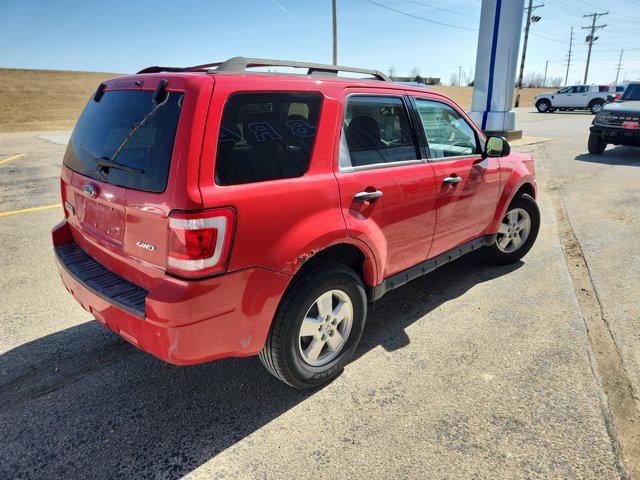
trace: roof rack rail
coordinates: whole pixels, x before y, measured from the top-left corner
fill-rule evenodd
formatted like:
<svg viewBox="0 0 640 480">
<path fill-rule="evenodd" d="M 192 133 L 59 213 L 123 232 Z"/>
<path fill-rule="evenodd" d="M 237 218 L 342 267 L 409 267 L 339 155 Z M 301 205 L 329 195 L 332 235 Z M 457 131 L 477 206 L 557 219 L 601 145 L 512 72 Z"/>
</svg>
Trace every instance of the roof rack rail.
<svg viewBox="0 0 640 480">
<path fill-rule="evenodd" d="M 223 62 L 219 62 L 183 68 L 177 67 L 166 67 L 152 66 L 139 71 L 139 73 L 177 72 L 200 71 L 206 71 L 210 73 L 222 74 L 245 73 L 247 68 L 266 67 L 282 67 L 307 68 L 307 75 L 328 76 L 337 76 L 339 72 L 346 72 L 370 75 L 382 81 L 392 82 L 391 78 L 379 71 L 375 70 L 352 67 L 291 61 L 241 57 L 233 57 Z"/>
<path fill-rule="evenodd" d="M 180 72 L 185 71 L 185 69 L 180 67 L 168 67 L 153 66 L 142 69 L 136 73 L 138 74 L 150 73 L 169 72 Z"/>
</svg>

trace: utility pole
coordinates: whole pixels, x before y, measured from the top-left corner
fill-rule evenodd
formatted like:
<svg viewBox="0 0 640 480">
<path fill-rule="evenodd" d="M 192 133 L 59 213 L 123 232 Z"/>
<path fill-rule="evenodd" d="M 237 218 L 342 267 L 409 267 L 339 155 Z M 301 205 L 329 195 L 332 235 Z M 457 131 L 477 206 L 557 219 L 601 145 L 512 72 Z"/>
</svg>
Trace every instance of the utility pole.
<svg viewBox="0 0 640 480">
<path fill-rule="evenodd" d="M 595 33 L 597 30 L 605 28 L 607 26 L 606 24 L 600 25 L 595 25 L 598 18 L 608 14 L 610 12 L 605 12 L 601 13 L 595 13 L 582 16 L 585 17 L 592 17 L 592 26 L 582 27 L 582 29 L 586 29 L 592 31 L 586 38 L 586 40 L 589 44 L 587 60 L 586 64 L 584 80 L 584 84 L 587 84 L 590 61 L 593 43 L 599 37 L 595 37 Z"/>
<path fill-rule="evenodd" d="M 572 53 L 573 35 L 573 25 L 571 28 L 570 39 L 569 50 L 567 60 L 567 67 L 564 86 L 566 87 L 568 82 L 569 69 L 570 69 Z"/>
<path fill-rule="evenodd" d="M 332 12 L 333 34 L 333 65 L 337 65 L 337 4 L 336 6 L 337 0 L 332 0 Z"/>
<path fill-rule="evenodd" d="M 525 33 L 524 40 L 520 70 L 517 87 L 517 93 L 515 103 L 515 107 L 518 107 L 520 102 L 520 94 L 522 87 L 523 76 L 526 54 L 530 24 L 537 22 L 542 18 L 538 16 L 532 16 L 532 11 L 536 9 L 544 6 L 544 4 L 533 6 L 532 3 L 533 0 L 529 0 L 529 6 L 526 8 L 527 12 L 527 20 L 525 28 Z"/>
<path fill-rule="evenodd" d="M 461 72 L 462 66 L 459 66 L 459 71 L 458 82 L 458 86 L 461 86 Z"/>
<path fill-rule="evenodd" d="M 617 70 L 615 82 L 616 86 L 618 84 L 619 76 L 621 70 L 622 64 L 622 58 L 624 49 L 621 49 Z"/>
<path fill-rule="evenodd" d="M 547 75 L 548 65 L 548 61 L 547 59 L 545 66 L 545 70 L 543 84 L 542 86 L 545 87 L 546 85 Z"/>
</svg>

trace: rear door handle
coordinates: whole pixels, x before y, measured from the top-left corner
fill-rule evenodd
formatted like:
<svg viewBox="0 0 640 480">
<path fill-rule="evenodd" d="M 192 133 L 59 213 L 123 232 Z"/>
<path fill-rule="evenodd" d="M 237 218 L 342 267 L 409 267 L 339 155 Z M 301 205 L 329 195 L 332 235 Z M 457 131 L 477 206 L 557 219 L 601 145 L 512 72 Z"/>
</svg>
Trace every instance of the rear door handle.
<svg viewBox="0 0 640 480">
<path fill-rule="evenodd" d="M 372 201 L 382 197 L 383 193 L 380 190 L 376 190 L 371 192 L 365 191 L 357 193 L 354 197 L 355 202 L 359 202 Z"/>
<path fill-rule="evenodd" d="M 452 176 L 444 178 L 443 183 L 446 184 L 452 185 L 460 183 L 461 179 L 461 177 L 457 176 Z"/>
</svg>

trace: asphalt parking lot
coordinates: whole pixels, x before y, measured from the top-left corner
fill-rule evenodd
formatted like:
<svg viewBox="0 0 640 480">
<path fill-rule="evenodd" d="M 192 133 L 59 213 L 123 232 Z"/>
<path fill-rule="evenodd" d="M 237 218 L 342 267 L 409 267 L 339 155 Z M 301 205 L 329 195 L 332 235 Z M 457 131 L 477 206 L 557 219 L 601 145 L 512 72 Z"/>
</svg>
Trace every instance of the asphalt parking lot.
<svg viewBox="0 0 640 480">
<path fill-rule="evenodd" d="M 57 180 L 65 146 L 35 133 L 0 133 L 0 331 L 0 478 L 8 478 L 286 478 L 640 478 L 640 296 L 638 292 L 640 260 L 640 149 L 611 147 L 601 156 L 588 155 L 586 145 L 591 115 L 575 112 L 542 115 L 520 108 L 517 126 L 542 141 L 512 148 L 535 154 L 543 222 L 537 244 L 521 262 L 497 269 L 466 257 L 388 294 L 374 306 L 356 358 L 336 381 L 315 392 L 298 392 L 272 378 L 255 358 L 228 359 L 197 366 L 174 368 L 132 346 L 94 320 L 67 294 L 56 272 L 48 231 L 62 218 Z"/>
</svg>

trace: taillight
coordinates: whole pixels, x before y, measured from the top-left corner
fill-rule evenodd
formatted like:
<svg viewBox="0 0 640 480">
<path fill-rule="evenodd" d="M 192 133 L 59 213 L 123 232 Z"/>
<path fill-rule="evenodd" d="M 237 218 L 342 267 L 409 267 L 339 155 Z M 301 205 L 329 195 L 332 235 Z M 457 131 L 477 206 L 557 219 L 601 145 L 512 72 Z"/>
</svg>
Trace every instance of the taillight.
<svg viewBox="0 0 640 480">
<path fill-rule="evenodd" d="M 196 212 L 171 212 L 169 219 L 169 246 L 167 264 L 169 272 L 180 276 L 193 278 L 217 274 L 225 271 L 228 262 L 235 223 L 235 211 L 229 208 L 221 208 L 219 209 Z"/>
</svg>

